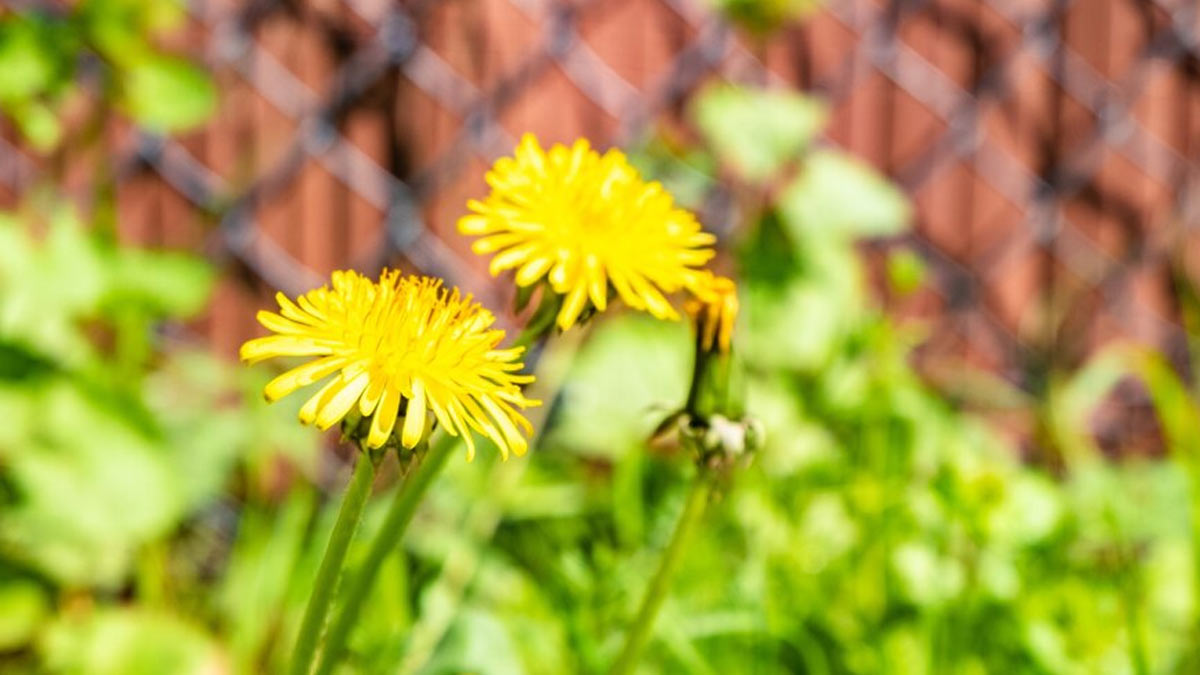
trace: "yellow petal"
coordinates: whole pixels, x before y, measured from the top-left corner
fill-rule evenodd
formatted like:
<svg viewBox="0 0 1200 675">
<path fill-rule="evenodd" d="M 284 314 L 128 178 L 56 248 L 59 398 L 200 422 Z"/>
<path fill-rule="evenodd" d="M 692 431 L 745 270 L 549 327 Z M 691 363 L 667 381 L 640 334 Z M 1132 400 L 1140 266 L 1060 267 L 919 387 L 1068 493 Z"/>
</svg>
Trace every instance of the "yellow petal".
<svg viewBox="0 0 1200 675">
<path fill-rule="evenodd" d="M 420 441 L 425 432 L 426 416 L 426 395 L 424 383 L 418 378 L 413 380 L 413 395 L 408 404 L 401 439 L 402 445 L 407 448 L 414 448 Z"/>
<path fill-rule="evenodd" d="M 308 399 L 299 411 L 299 418 L 302 423 L 307 425 L 312 424 L 315 420 L 317 415 L 317 411 L 324 405 L 324 401 L 336 390 L 340 383 L 338 379 L 334 379 L 328 383 L 314 395 Z"/>
<path fill-rule="evenodd" d="M 460 402 L 456 399 L 447 402 L 447 409 L 455 425 L 461 432 L 463 438 L 467 445 L 467 461 L 473 461 L 475 454 L 475 445 L 472 430 L 468 424 L 464 421 L 464 411 Z"/>
<path fill-rule="evenodd" d="M 561 330 L 567 330 L 574 325 L 578 317 L 582 311 L 587 301 L 587 288 L 583 285 L 577 285 L 571 291 L 565 299 L 557 317 L 557 324 Z"/>
<path fill-rule="evenodd" d="M 276 300 L 280 307 L 280 312 L 284 317 L 303 324 L 312 325 L 316 324 L 314 317 L 304 312 L 284 294 L 278 291 L 276 295 Z"/>
<path fill-rule="evenodd" d="M 473 242 L 471 248 L 472 252 L 478 255 L 486 255 L 504 249 L 521 242 L 527 238 L 524 234 L 516 233 L 503 233 L 483 237 Z"/>
<path fill-rule="evenodd" d="M 252 364 L 268 359 L 283 356 L 314 356 L 331 354 L 333 350 L 331 343 L 327 340 L 317 340 L 307 337 L 273 335 L 249 340 L 241 346 L 239 353 L 240 358 L 244 361 Z"/>
<path fill-rule="evenodd" d="M 655 318 L 676 320 L 680 317 L 653 284 L 638 276 L 632 276 L 629 280 L 648 310 Z"/>
<path fill-rule="evenodd" d="M 443 401 L 448 399 L 446 392 L 440 387 L 435 384 L 426 384 L 426 400 L 433 412 L 436 420 L 441 425 L 445 432 L 453 436 L 457 435 L 457 431 L 445 405 Z"/>
<path fill-rule="evenodd" d="M 588 256 L 586 263 L 586 268 L 588 287 L 588 293 L 592 303 L 598 311 L 604 311 L 606 308 L 607 294 L 607 285 L 605 272 L 603 267 L 599 261 L 595 256 Z"/>
<path fill-rule="evenodd" d="M 467 235 L 479 235 L 491 232 L 493 228 L 489 227 L 489 220 L 486 216 L 472 214 L 460 218 L 457 223 L 457 228 L 460 233 Z M 478 206 L 480 210 L 485 209 L 482 203 L 474 202 L 475 203 L 467 205 L 471 208 Z"/>
<path fill-rule="evenodd" d="M 346 358 L 334 355 L 322 358 L 308 363 L 283 373 L 269 382 L 264 389 L 264 396 L 270 402 L 274 402 L 300 388 L 311 384 L 335 372 L 346 364 Z"/>
<path fill-rule="evenodd" d="M 343 378 L 341 387 L 332 394 L 319 411 L 316 420 L 316 426 L 324 431 L 341 420 L 352 408 L 368 384 L 369 376 L 364 372 L 347 381 Z"/>
<path fill-rule="evenodd" d="M 359 401 L 359 411 L 362 416 L 366 417 L 371 415 L 374 411 L 384 390 L 386 382 L 384 377 L 379 374 L 375 374 Z"/>
<path fill-rule="evenodd" d="M 520 267 L 515 276 L 515 281 L 518 286 L 528 286 L 534 283 L 542 277 L 550 268 L 554 262 L 552 258 L 543 256 L 533 258 Z"/>
<path fill-rule="evenodd" d="M 313 329 L 309 326 L 304 325 L 269 311 L 261 310 L 255 315 L 258 322 L 270 331 L 283 334 L 295 335 L 310 334 Z"/>
<path fill-rule="evenodd" d="M 493 436 L 492 440 L 501 448 L 502 459 L 507 459 L 510 447 L 518 456 L 525 454 L 526 442 L 509 417 L 495 402 L 491 397 L 484 397 L 479 401 L 491 416 L 502 433 L 501 437 Z"/>
<path fill-rule="evenodd" d="M 384 392 L 373 417 L 368 436 L 367 444 L 369 448 L 379 448 L 385 444 L 393 431 L 401 398 L 401 394 L 397 388 L 387 387 Z"/>
<path fill-rule="evenodd" d="M 535 243 L 530 243 L 508 249 L 494 256 L 489 266 L 489 273 L 495 277 L 504 271 L 518 266 L 524 263 L 531 255 L 537 251 L 539 244 Z"/>
</svg>

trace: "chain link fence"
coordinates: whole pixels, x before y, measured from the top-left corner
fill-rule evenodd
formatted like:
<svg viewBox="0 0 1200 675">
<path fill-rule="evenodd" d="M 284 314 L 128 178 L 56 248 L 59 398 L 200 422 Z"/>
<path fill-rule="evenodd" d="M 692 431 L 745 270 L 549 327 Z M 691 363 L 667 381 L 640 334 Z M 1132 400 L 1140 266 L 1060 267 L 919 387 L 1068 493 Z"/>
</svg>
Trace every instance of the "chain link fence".
<svg viewBox="0 0 1200 675">
<path fill-rule="evenodd" d="M 1190 230 L 1200 208 L 1194 186 L 1200 140 L 1200 8 L 1190 0 L 831 0 L 813 14 L 761 40 L 734 29 L 701 0 L 476 0 L 396 2 L 385 0 L 191 0 L 185 45 L 211 68 L 224 95 L 220 112 L 206 129 L 175 140 L 118 129 L 125 152 L 115 159 L 122 234 L 143 244 L 200 247 L 229 270 L 204 329 L 218 348 L 231 352 L 253 330 L 252 315 L 267 288 L 297 293 L 320 284 L 331 268 L 350 266 L 366 270 L 397 262 L 472 290 L 493 307 L 505 301 L 452 229 L 467 197 L 481 193 L 483 170 L 527 129 L 550 141 L 587 136 L 598 146 L 630 144 L 653 132 L 660 120 L 678 118 L 692 94 L 711 79 L 796 88 L 825 97 L 834 113 L 828 139 L 875 164 L 900 184 L 917 205 L 914 231 L 898 244 L 915 246 L 932 269 L 930 288 L 891 309 L 934 322 L 921 357 L 935 363 L 973 362 L 1031 390 L 1048 369 L 1074 367 L 1097 346 L 1118 337 L 1157 343 L 1184 366 L 1187 339 L 1178 321 L 1180 286 L 1200 277 L 1200 251 Z M 0 182 L 12 202 L 31 185 L 39 165 L 7 132 L 0 148 Z"/>
</svg>

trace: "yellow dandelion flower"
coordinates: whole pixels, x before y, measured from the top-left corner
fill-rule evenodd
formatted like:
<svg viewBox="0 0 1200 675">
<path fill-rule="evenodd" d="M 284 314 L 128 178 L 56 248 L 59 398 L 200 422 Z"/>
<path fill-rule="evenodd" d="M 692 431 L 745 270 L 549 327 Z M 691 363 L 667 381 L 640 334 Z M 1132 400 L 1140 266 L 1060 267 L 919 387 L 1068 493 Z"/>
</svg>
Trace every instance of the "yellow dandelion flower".
<svg viewBox="0 0 1200 675">
<path fill-rule="evenodd" d="M 672 197 L 659 182 L 645 182 L 620 151 L 614 149 L 600 155 L 582 138 L 569 147 L 557 145 L 543 151 L 533 134 L 525 134 L 512 157 L 499 158 L 485 177 L 492 191 L 484 201 L 472 200 L 467 204 L 472 213 L 461 218 L 457 225 L 461 233 L 481 237 L 473 243 L 473 252 L 482 255 L 494 254 L 489 267 L 493 276 L 514 268 L 516 284 L 525 288 L 547 278 L 551 289 L 563 298 L 556 322 L 563 331 L 574 325 L 589 303 L 598 311 L 605 311 L 610 285 L 627 305 L 665 319 L 680 318 L 664 295 L 701 282 L 703 272 L 699 269 L 713 257 L 714 236 L 704 231 L 692 214 L 675 206 Z"/>
<path fill-rule="evenodd" d="M 731 279 L 709 275 L 703 282 L 692 289 L 696 297 L 687 304 L 687 310 L 695 320 L 703 349 L 710 351 L 717 345 L 721 352 L 729 352 L 739 307 L 736 285 Z"/>
<path fill-rule="evenodd" d="M 280 375 L 266 385 L 264 396 L 271 402 L 334 374 L 333 378 L 303 405 L 299 420 L 326 430 L 356 408 L 362 416 L 371 418 L 365 445 L 370 448 L 383 447 L 398 426 L 401 445 L 411 449 L 427 436 L 435 420 L 451 435 L 463 434 L 471 458 L 475 454 L 471 429 L 494 441 L 506 459 L 510 450 L 521 456 L 528 446 L 519 429 L 532 434 L 532 428 L 519 410 L 540 403 L 524 397 L 519 386 L 533 381 L 533 376 L 519 374 L 523 347 L 497 349 L 505 331 L 490 328 L 495 319 L 492 313 L 456 289 L 446 290 L 440 280 L 407 276 L 385 269 L 377 283 L 352 271 L 334 271 L 331 285 L 312 290 L 293 301 L 278 292 L 279 312 L 259 311 L 258 322 L 276 334 L 247 341 L 240 350 L 240 357 L 249 364 L 280 356 L 320 357 Z"/>
</svg>

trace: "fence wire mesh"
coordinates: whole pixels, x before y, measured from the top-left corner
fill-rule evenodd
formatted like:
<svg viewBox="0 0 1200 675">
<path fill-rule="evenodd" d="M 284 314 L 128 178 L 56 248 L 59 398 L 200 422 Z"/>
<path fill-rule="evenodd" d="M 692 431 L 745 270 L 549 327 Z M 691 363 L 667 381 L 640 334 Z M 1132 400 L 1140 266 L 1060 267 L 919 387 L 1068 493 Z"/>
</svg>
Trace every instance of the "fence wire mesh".
<svg viewBox="0 0 1200 675">
<path fill-rule="evenodd" d="M 1149 341 L 1183 360 L 1187 341 L 1177 319 L 1178 283 L 1200 272 L 1200 252 L 1189 229 L 1197 221 L 1196 162 L 1200 141 L 1200 11 L 1192 0 L 831 0 L 812 16 L 761 41 L 735 30 L 702 0 L 477 0 L 394 2 L 383 0 L 192 0 L 186 45 L 211 68 L 224 94 L 221 112 L 205 130 L 176 140 L 123 129 L 125 153 L 116 159 L 122 232 L 147 244 L 199 246 L 231 270 L 205 327 L 218 347 L 229 351 L 253 329 L 249 323 L 263 287 L 302 293 L 336 267 L 374 268 L 400 262 L 474 291 L 493 307 L 505 301 L 451 230 L 467 196 L 480 193 L 484 168 L 529 129 L 552 141 L 585 135 L 599 146 L 633 144 L 679 113 L 702 84 L 715 78 L 809 91 L 827 98 L 835 115 L 827 138 L 875 164 L 900 184 L 917 205 L 914 231 L 899 243 L 916 246 L 933 270 L 931 289 L 898 310 L 923 315 L 936 325 L 922 355 L 967 359 L 1030 389 L 1047 366 L 1075 364 L 1098 345 L 1119 336 Z M 39 164 L 8 135 L 0 150 L 0 177 L 13 201 L 32 183 Z"/>
</svg>

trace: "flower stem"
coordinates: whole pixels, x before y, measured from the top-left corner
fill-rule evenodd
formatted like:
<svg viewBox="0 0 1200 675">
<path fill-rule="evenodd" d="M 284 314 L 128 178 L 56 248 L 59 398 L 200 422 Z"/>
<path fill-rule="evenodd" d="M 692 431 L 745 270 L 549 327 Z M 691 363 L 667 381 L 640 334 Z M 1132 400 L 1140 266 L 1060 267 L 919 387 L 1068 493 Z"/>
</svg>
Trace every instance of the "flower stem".
<svg viewBox="0 0 1200 675">
<path fill-rule="evenodd" d="M 541 299 L 526 325 L 514 341 L 513 347 L 522 346 L 527 348 L 527 355 L 536 343 L 543 343 L 554 327 L 556 318 L 562 303 L 562 298 L 547 287 L 543 291 Z"/>
<path fill-rule="evenodd" d="M 293 651 L 289 672 L 293 675 L 306 675 L 310 672 L 318 640 L 349 545 L 360 519 L 375 476 L 375 461 L 366 451 L 359 454 L 351 481 L 343 498 L 338 516 L 313 586 Z"/>
<path fill-rule="evenodd" d="M 643 649 L 651 636 L 655 619 L 668 590 L 670 582 L 681 560 L 687 541 L 701 519 L 711 491 L 715 477 L 714 472 L 701 465 L 691 487 L 682 513 L 657 569 L 644 596 L 635 622 L 627 634 L 624 647 L 611 671 L 611 675 L 623 675 L 632 672 Z"/>
<path fill-rule="evenodd" d="M 430 444 L 428 452 L 398 489 L 384 521 L 372 544 L 366 558 L 351 579 L 345 603 L 331 625 L 316 673 L 322 675 L 332 672 L 344 650 L 347 638 L 357 622 L 363 603 L 370 592 L 384 560 L 400 543 L 420 501 L 454 449 L 458 447 L 457 438 L 443 433 L 436 441 Z"/>
</svg>

